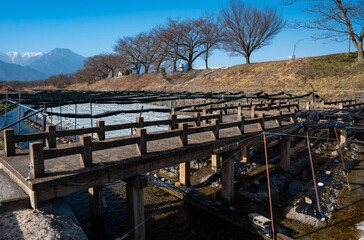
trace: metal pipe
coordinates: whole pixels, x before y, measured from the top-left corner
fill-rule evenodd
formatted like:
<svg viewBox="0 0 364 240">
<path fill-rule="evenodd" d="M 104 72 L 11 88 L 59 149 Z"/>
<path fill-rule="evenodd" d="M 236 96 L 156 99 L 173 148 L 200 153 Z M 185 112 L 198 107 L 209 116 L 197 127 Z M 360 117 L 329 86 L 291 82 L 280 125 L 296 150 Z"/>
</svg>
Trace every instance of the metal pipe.
<svg viewBox="0 0 364 240">
<path fill-rule="evenodd" d="M 75 129 L 77 129 L 77 119 L 75 116 Z M 75 115 L 77 115 L 77 104 L 75 104 Z M 75 143 L 76 141 L 76 135 L 74 137 L 75 139 Z"/>
<path fill-rule="evenodd" d="M 22 104 L 19 105 L 21 106 L 24 108 L 28 109 L 32 111 L 38 111 L 38 110 L 27 106 Z M 9 99 L 8 101 L 17 105 L 18 105 L 20 104 L 17 102 L 13 101 Z M 47 113 L 43 113 L 41 114 L 45 114 Z"/>
<path fill-rule="evenodd" d="M 312 157 L 310 145 L 309 136 L 309 134 L 307 130 L 306 132 L 307 146 L 309 154 L 310 161 L 312 174 L 314 186 L 316 198 L 318 211 L 321 213 L 322 213 L 321 210 L 319 199 L 317 186 L 316 181 L 315 173 L 314 168 Z"/>
<path fill-rule="evenodd" d="M 4 126 L 6 126 L 7 122 L 7 114 L 8 100 L 8 91 L 6 91 L 6 98 L 5 113 L 5 121 Z"/>
<path fill-rule="evenodd" d="M 62 126 L 62 116 L 60 116 L 60 123 L 61 131 L 63 129 Z M 60 114 L 62 114 L 62 106 L 60 106 Z"/>
<path fill-rule="evenodd" d="M 20 134 L 20 123 L 19 119 L 20 121 L 21 115 L 21 108 L 20 104 L 21 100 L 21 92 L 19 88 L 19 92 L 18 97 L 19 95 L 18 104 L 18 123 L 19 121 L 18 125 L 18 134 Z"/>
<path fill-rule="evenodd" d="M 47 131 L 46 130 L 46 117 L 47 117 L 44 113 L 43 118 L 43 132 Z M 44 112 L 46 112 L 46 103 L 44 103 L 43 113 Z M 43 139 L 43 144 L 45 147 L 46 143 L 46 139 Z"/>
<path fill-rule="evenodd" d="M 273 240 L 275 240 L 274 224 L 273 217 L 272 201 L 271 198 L 270 180 L 269 175 L 268 158 L 267 154 L 266 137 L 265 132 L 263 132 L 264 146 L 265 154 L 266 168 L 267 178 L 268 190 L 269 196 L 270 212 L 271 220 L 272 234 Z"/>
<path fill-rule="evenodd" d="M 342 164 L 345 175 L 345 176 L 348 186 L 349 191 L 351 191 L 350 183 L 349 182 L 348 175 L 345 164 L 341 149 L 340 144 L 340 139 L 339 141 L 338 136 L 336 128 L 334 128 L 334 130 L 336 138 L 338 148 L 340 153 L 341 159 Z"/>
</svg>

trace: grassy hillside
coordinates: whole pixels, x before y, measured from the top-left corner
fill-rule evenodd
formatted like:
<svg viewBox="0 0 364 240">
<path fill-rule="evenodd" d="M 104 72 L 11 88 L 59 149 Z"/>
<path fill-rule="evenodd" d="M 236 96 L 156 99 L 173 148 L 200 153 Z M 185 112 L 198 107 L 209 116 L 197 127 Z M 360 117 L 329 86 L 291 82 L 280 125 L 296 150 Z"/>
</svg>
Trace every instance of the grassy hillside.
<svg viewBox="0 0 364 240">
<path fill-rule="evenodd" d="M 306 91 L 311 90 L 311 83 L 315 90 L 326 91 L 348 90 L 353 91 L 364 90 L 364 63 L 360 63 L 356 62 L 356 53 L 344 53 L 324 56 L 301 58 L 300 59 L 257 63 L 238 65 L 220 69 L 196 70 L 181 74 L 175 73 L 166 73 L 168 74 L 154 73 L 117 77 L 102 80 L 90 85 L 84 84 L 72 85 L 68 89 L 113 90 L 176 90 L 181 91 L 185 90 L 192 91 L 219 91 L 228 90 L 233 91 L 238 90 L 253 91 L 257 90 L 274 91 Z"/>
</svg>

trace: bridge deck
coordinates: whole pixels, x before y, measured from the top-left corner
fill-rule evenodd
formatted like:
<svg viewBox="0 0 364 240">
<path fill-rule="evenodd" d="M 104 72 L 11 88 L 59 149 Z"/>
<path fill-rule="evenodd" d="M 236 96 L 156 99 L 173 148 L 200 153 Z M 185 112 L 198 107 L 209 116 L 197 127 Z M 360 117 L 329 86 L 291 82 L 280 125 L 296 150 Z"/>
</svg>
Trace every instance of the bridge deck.
<svg viewBox="0 0 364 240">
<path fill-rule="evenodd" d="M 245 125 L 245 134 L 241 135 L 237 128 L 220 129 L 220 139 L 214 140 L 210 132 L 206 132 L 188 135 L 188 146 L 181 147 L 178 137 L 175 137 L 147 142 L 147 154 L 139 156 L 135 144 L 92 152 L 93 158 L 93 166 L 86 168 L 80 168 L 80 154 L 45 160 L 45 176 L 30 180 L 26 180 L 29 172 L 29 152 L 22 152 L 13 157 L 0 156 L 0 164 L 13 180 L 17 182 L 29 196 L 35 198 L 39 201 L 46 200 L 61 196 L 97 185 L 103 184 L 130 177 L 143 173 L 191 160 L 212 154 L 217 148 L 228 146 L 238 141 L 242 141 L 246 140 L 246 144 L 252 144 L 254 140 L 251 136 L 256 136 L 258 124 Z M 282 128 L 274 121 L 267 121 L 265 124 L 266 129 L 277 130 L 286 129 L 293 125 L 286 122 L 282 122 Z M 235 120 L 236 115 L 228 115 L 224 117 L 223 122 L 230 122 Z M 56 148 L 65 148 L 70 145 L 61 145 Z M 255 137 L 257 141 L 261 137 Z"/>
</svg>

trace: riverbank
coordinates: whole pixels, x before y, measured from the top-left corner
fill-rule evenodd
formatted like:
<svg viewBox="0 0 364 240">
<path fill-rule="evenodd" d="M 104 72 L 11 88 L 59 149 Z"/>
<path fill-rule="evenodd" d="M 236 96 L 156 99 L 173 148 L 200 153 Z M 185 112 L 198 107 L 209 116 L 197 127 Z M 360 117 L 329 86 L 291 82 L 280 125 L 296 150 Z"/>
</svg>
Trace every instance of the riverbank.
<svg viewBox="0 0 364 240">
<path fill-rule="evenodd" d="M 87 238 L 78 224 L 74 221 L 72 217 L 68 217 L 58 216 L 40 211 L 29 209 L 19 209 L 21 210 L 12 211 L 1 214 L 0 221 L 0 240 L 20 239 L 33 240 L 37 239 L 42 240 L 48 239 L 81 240 L 87 240 Z"/>
</svg>

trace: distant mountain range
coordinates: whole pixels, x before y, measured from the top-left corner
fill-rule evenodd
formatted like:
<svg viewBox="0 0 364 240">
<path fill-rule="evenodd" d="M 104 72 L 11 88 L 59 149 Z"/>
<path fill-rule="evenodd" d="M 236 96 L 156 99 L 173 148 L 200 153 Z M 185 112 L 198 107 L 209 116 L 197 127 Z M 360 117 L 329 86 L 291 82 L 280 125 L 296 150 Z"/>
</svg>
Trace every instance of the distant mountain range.
<svg viewBox="0 0 364 240">
<path fill-rule="evenodd" d="M 16 52 L 0 53 L 0 81 L 8 81 L 15 80 L 22 81 L 41 80 L 53 75 L 62 73 L 67 74 L 76 72 L 79 69 L 83 67 L 83 63 L 86 58 L 75 53 L 68 49 L 61 48 L 57 48 L 47 53 L 41 52 L 35 53 L 23 52 L 25 53 Z"/>
</svg>

